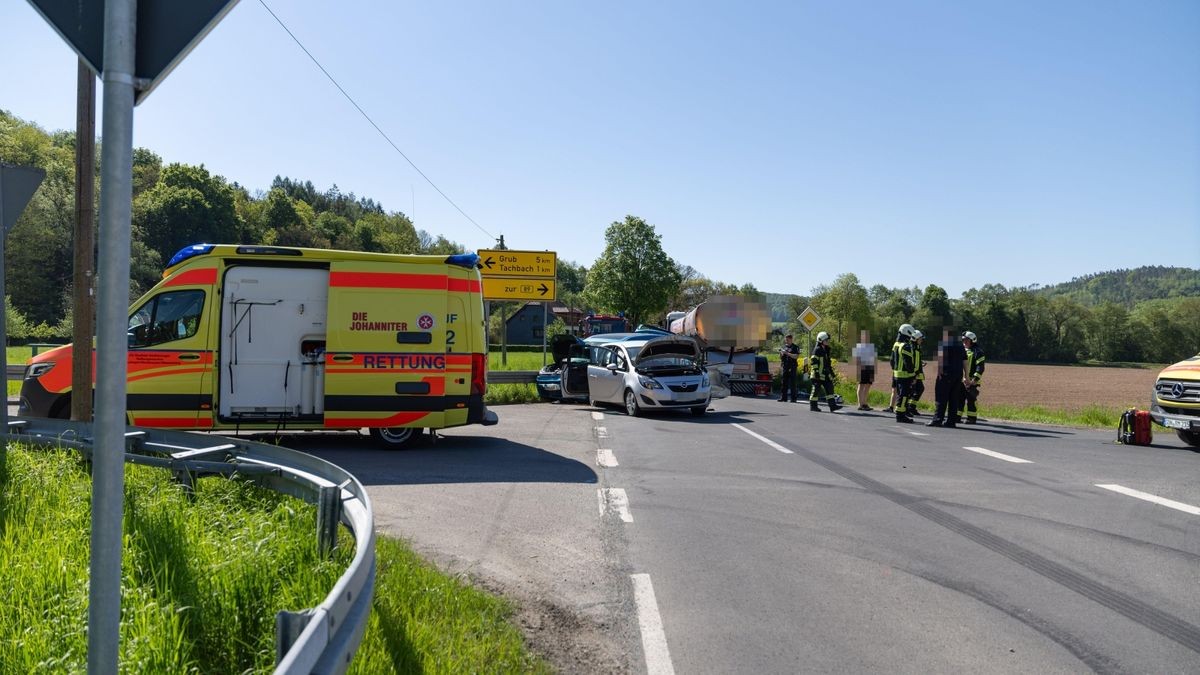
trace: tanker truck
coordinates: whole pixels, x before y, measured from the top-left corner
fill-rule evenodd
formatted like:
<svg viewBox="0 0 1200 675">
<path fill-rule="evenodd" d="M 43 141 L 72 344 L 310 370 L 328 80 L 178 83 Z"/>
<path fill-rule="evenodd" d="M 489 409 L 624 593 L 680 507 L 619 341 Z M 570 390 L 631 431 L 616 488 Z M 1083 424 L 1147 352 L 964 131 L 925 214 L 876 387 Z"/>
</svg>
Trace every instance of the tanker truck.
<svg viewBox="0 0 1200 675">
<path fill-rule="evenodd" d="M 714 296 L 687 312 L 673 312 L 667 315 L 669 331 L 691 337 L 699 342 L 704 353 L 715 397 L 719 388 L 725 388 L 727 393 L 746 395 L 770 395 L 771 379 L 765 357 L 757 356 L 756 351 L 767 339 L 771 327 L 769 311 L 763 303 L 750 301 L 741 296 Z"/>
</svg>

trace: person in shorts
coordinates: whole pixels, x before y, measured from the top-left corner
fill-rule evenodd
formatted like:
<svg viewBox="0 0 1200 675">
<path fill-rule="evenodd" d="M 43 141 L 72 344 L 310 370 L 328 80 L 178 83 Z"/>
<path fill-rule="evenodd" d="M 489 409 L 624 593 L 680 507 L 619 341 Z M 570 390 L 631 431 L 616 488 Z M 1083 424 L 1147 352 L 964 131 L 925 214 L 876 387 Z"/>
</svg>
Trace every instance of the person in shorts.
<svg viewBox="0 0 1200 675">
<path fill-rule="evenodd" d="M 870 340 L 868 331 L 862 330 L 860 334 L 860 341 L 852 350 L 852 365 L 857 374 L 858 383 L 857 390 L 858 410 L 863 411 L 873 410 L 869 405 L 869 395 L 871 386 L 874 381 L 876 365 L 876 347 Z"/>
</svg>

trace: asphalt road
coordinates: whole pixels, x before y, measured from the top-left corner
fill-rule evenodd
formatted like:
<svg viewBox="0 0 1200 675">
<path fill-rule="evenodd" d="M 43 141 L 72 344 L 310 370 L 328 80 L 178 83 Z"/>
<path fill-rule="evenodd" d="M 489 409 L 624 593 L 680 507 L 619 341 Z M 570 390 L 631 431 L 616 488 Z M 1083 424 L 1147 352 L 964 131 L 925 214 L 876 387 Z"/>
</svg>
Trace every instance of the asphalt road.
<svg viewBox="0 0 1200 675">
<path fill-rule="evenodd" d="M 500 425 L 446 430 L 434 444 L 399 453 L 376 450 L 367 439 L 315 434 L 286 438 L 284 444 L 313 452 L 350 470 L 368 486 L 380 530 L 403 537 L 440 565 L 511 597 L 523 608 L 518 619 L 536 647 L 565 672 L 742 673 L 851 672 L 923 673 L 1200 672 L 1200 455 L 1164 432 L 1150 449 L 1115 445 L 1112 433 L 1020 424 L 983 424 L 951 430 L 896 424 L 885 413 L 810 413 L 806 405 L 736 397 L 717 402 L 703 419 L 684 414 L 632 419 L 616 409 L 567 404 L 499 407 Z"/>
</svg>

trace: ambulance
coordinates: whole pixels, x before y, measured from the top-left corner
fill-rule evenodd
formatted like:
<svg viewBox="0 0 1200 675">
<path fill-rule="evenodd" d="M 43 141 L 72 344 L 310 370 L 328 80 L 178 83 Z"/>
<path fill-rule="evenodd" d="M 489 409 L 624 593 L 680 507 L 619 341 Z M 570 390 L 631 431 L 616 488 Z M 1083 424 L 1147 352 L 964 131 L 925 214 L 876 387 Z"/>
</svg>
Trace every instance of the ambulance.
<svg viewBox="0 0 1200 675">
<path fill-rule="evenodd" d="M 487 358 L 481 282 L 475 253 L 446 256 L 402 255 L 283 247 L 200 244 L 184 248 L 170 260 L 161 281 L 132 306 L 128 319 L 127 423 L 142 427 L 201 430 L 368 430 L 384 447 L 400 448 L 429 430 L 473 424 L 494 425 L 499 418 L 484 405 Z M 72 377 L 71 344 L 32 357 L 25 369 L 18 414 L 69 419 Z"/>
</svg>

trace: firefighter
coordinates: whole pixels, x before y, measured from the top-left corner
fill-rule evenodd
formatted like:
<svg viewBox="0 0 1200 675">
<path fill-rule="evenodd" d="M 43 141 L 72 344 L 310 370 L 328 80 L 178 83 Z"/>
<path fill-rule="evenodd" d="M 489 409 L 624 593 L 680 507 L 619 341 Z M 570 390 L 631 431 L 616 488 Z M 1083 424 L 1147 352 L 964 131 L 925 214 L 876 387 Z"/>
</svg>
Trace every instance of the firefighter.
<svg viewBox="0 0 1200 675">
<path fill-rule="evenodd" d="M 913 328 L 912 338 L 915 366 L 915 376 L 912 385 L 912 391 L 906 411 L 909 416 L 918 416 L 917 403 L 925 391 L 923 367 L 924 363 L 921 351 L 923 345 L 924 335 L 920 330 Z"/>
<path fill-rule="evenodd" d="M 819 412 L 818 401 L 823 399 L 827 402 L 830 412 L 836 412 L 840 407 L 835 401 L 833 380 L 834 376 L 830 354 L 829 341 L 831 336 L 826 332 L 822 331 L 816 335 L 816 344 L 811 359 L 811 374 L 810 411 Z"/>
<path fill-rule="evenodd" d="M 892 349 L 891 357 L 892 361 L 893 375 L 896 385 L 896 402 L 894 408 L 897 423 L 913 423 L 913 419 L 907 412 L 909 398 L 916 372 L 916 360 L 912 336 L 915 329 L 909 324 L 903 324 L 900 328 Z"/>
<path fill-rule="evenodd" d="M 977 409 L 976 402 L 978 398 L 981 379 L 984 371 L 986 358 L 978 343 L 977 335 L 970 331 L 965 331 L 962 335 L 962 340 L 966 353 L 966 360 L 963 381 L 963 399 L 965 400 L 966 416 L 963 421 L 967 424 L 977 424 Z"/>
</svg>

